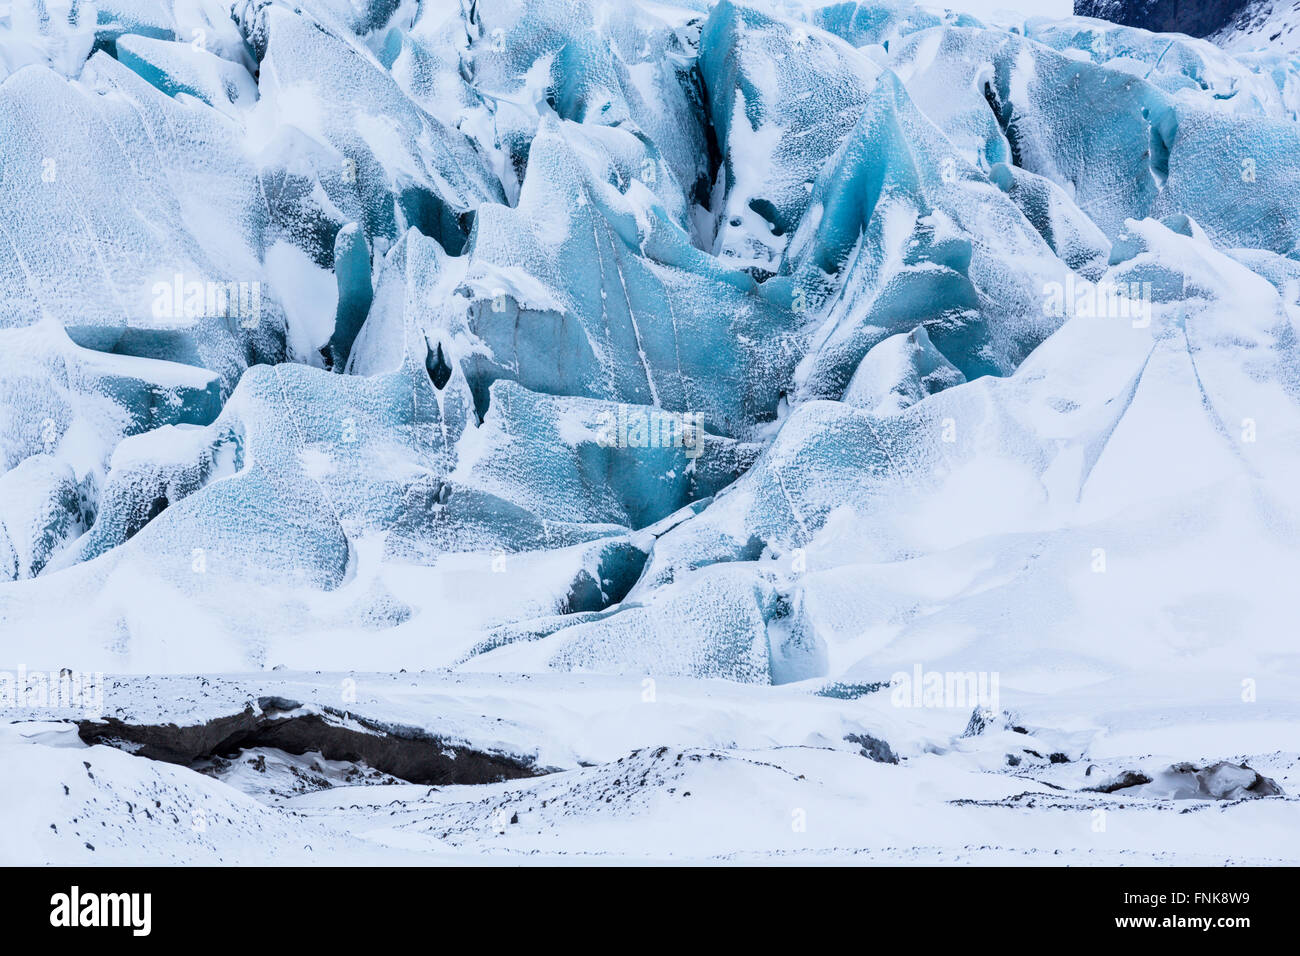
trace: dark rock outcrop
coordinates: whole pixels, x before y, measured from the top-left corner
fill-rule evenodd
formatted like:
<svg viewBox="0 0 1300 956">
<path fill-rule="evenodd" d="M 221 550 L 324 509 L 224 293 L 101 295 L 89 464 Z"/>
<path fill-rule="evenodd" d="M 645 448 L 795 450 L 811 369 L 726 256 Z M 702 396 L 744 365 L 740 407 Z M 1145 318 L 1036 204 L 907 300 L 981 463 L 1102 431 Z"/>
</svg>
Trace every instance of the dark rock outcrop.
<svg viewBox="0 0 1300 956">
<path fill-rule="evenodd" d="M 254 747 L 275 748 L 292 754 L 319 753 L 327 759 L 358 762 L 409 782 L 428 785 L 479 784 L 539 775 L 547 771 L 534 767 L 531 758 L 481 750 L 439 738 L 421 729 L 378 722 L 328 708 L 308 708 L 280 698 L 261 698 L 256 709 L 251 704 L 242 711 L 188 726 L 136 724 L 113 718 L 79 721 L 78 734 L 85 743 L 111 745 L 147 758 L 186 765 L 208 758 L 226 756 Z"/>
<path fill-rule="evenodd" d="M 1073 10 L 1075 15 L 1104 19 L 1121 25 L 1137 27 L 1155 32 L 1175 32 L 1197 37 L 1205 37 L 1228 25 L 1237 15 L 1251 5 L 1251 0 L 1074 0 Z"/>
</svg>

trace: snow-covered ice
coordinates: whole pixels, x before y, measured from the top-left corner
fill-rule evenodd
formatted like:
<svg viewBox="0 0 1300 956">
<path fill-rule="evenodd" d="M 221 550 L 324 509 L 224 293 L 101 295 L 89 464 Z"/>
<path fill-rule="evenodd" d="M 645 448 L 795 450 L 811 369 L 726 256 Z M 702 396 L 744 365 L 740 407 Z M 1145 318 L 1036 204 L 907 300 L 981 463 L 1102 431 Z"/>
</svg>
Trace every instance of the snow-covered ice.
<svg viewBox="0 0 1300 956">
<path fill-rule="evenodd" d="M 515 0 L 378 3 L 331 0 L 0 0 L 0 564 L 0 863 L 746 862 L 1219 864 L 1300 863 L 1300 670 L 1290 586 L 1300 573 L 1300 69 L 1280 11 L 1206 40 L 983 3 L 954 10 L 896 0 Z"/>
</svg>

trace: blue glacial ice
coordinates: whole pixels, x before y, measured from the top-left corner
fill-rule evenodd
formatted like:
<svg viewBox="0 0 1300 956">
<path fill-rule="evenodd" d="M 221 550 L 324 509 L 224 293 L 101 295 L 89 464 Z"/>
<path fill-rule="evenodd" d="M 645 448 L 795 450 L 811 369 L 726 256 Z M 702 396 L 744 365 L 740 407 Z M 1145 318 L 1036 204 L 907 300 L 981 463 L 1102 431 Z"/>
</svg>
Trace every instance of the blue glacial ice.
<svg viewBox="0 0 1300 956">
<path fill-rule="evenodd" d="M 723 0 L 712 9 L 701 30 L 699 67 L 722 163 L 712 210 L 715 218 L 713 253 L 761 276 L 776 271 L 789 238 L 809 205 L 811 186 L 821 168 L 858 121 L 880 69 L 873 61 L 832 35 L 768 15 L 747 6 Z"/>
<path fill-rule="evenodd" d="M 0 606 L 0 648 L 33 664 L 127 670 L 235 670 L 275 665 L 587 671 L 766 683 L 834 679 L 871 683 L 918 659 L 1018 673 L 1048 666 L 1093 678 L 1155 667 L 1161 650 L 1210 662 L 1232 640 L 1263 657 L 1284 652 L 1287 584 L 1299 570 L 1300 387 L 1294 329 L 1300 318 L 1300 71 L 1289 57 L 1084 20 L 1028 18 L 1011 29 L 894 0 L 826 4 L 516 0 L 501 3 L 173 2 L 23 3 L 0 30 Z"/>
</svg>

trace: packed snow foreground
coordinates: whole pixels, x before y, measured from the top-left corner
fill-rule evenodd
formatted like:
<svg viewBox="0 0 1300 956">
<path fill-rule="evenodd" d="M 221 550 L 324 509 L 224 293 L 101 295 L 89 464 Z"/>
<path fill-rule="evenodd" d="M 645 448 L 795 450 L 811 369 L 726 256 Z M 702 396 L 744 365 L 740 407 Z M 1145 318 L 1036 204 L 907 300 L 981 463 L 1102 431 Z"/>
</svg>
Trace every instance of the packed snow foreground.
<svg viewBox="0 0 1300 956">
<path fill-rule="evenodd" d="M 1300 549 L 1300 59 L 1077 19 L 996 24 L 892 3 L 755 5 L 701 0 L 402 0 L 6 0 L 0 17 L 0 641 L 0 861 L 76 863 L 547 861 L 1300 863 L 1300 647 L 1294 622 Z"/>
</svg>

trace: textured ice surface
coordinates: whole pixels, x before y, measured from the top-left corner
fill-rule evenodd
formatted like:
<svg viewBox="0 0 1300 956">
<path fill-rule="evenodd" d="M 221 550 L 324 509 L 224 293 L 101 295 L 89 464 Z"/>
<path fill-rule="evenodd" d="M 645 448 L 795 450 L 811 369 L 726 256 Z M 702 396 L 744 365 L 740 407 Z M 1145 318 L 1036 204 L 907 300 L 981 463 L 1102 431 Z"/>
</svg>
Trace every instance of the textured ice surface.
<svg viewBox="0 0 1300 956">
<path fill-rule="evenodd" d="M 1041 308 L 1044 284 L 1063 281 L 1067 270 L 1013 202 L 984 175 L 953 150 L 951 142 L 920 112 L 897 77 L 891 73 L 882 77 L 852 133 L 821 172 L 813 189 L 809 212 L 792 241 L 788 255 L 789 279 L 782 275 L 772 286 L 789 288 L 791 307 L 818 323 L 811 350 L 798 371 L 800 398 L 839 398 L 857 364 L 871 347 L 888 335 L 925 323 L 936 346 L 968 377 L 1010 372 L 1058 323 Z"/>
<path fill-rule="evenodd" d="M 793 317 L 758 294 L 754 280 L 696 249 L 645 184 L 655 168 L 634 136 L 597 127 L 590 132 L 570 122 L 547 119 L 531 145 L 528 172 L 516 207 L 483 205 L 466 257 L 464 278 L 452 303 L 472 340 L 450 360 L 462 362 L 481 409 L 487 384 L 507 376 L 534 390 L 659 406 L 671 412 L 700 413 L 719 432 L 739 437 L 774 416 L 781 388 L 797 358 L 798 337 Z"/>
<path fill-rule="evenodd" d="M 458 3 L 249 0 L 13 0 L 0 13 L 0 666 L 138 673 L 167 723 L 188 706 L 157 683 L 167 673 L 388 670 L 412 685 L 351 702 L 422 727 L 439 721 L 544 758 L 556 779 L 493 791 L 528 823 L 508 846 L 551 854 L 564 845 L 644 859 L 648 833 L 673 831 L 683 790 L 716 800 L 757 787 L 785 832 L 792 800 L 820 801 L 832 813 L 878 792 L 904 807 L 925 788 L 932 838 L 885 805 L 883 836 L 850 828 L 795 847 L 725 824 L 695 849 L 665 838 L 670 858 L 763 852 L 884 855 L 924 839 L 943 860 L 982 826 L 1012 860 L 1047 845 L 1114 862 L 1128 851 L 1084 849 L 1046 823 L 1015 846 L 951 796 L 1010 811 L 1031 778 L 1071 809 L 1115 808 L 1103 783 L 1148 778 L 1131 792 L 1134 858 L 1297 858 L 1289 797 L 1214 811 L 1226 835 L 1204 844 L 1160 802 L 1243 793 L 1243 761 L 1290 793 L 1297 663 L 1289 623 L 1300 536 L 1300 217 L 1300 71 L 1287 48 L 1206 42 L 1078 18 L 989 21 L 888 0 L 822 4 L 528 0 Z M 114 800 L 162 793 L 188 814 L 196 798 L 248 826 L 212 841 L 169 830 L 155 857 L 261 859 L 255 841 L 288 842 L 283 817 L 239 793 L 249 766 L 202 785 L 95 750 Z M 389 834 L 411 854 L 484 852 L 482 807 L 453 795 L 419 796 Z M 899 705 L 894 692 L 915 670 L 998 676 L 1005 707 Z M 318 819 L 320 844 L 365 861 L 386 852 L 346 831 L 375 829 L 358 801 L 321 793 L 292 798 Z M 78 770 L 45 724 L 0 740 L 31 781 L 62 781 Z M 51 832 L 38 800 L 11 808 L 29 826 L 9 855 L 76 859 L 84 841 Z M 562 793 L 640 835 L 587 840 L 540 805 Z M 104 858 L 130 859 L 134 825 L 117 822 Z M 327 696 L 342 677 L 296 683 L 300 695 Z M 618 758 L 634 761 L 647 784 L 628 787 Z M 831 796 L 810 779 L 851 781 Z"/>
<path fill-rule="evenodd" d="M 75 75 L 91 51 L 96 36 L 96 10 L 92 5 L 75 0 L 48 2 L 41 0 L 11 0 L 0 8 L 0 25 L 4 30 L 4 39 L 0 43 L 0 71 L 5 76 L 33 63 L 44 64 L 65 75 Z"/>
<path fill-rule="evenodd" d="M 416 225 L 455 253 L 461 248 L 478 204 L 503 198 L 501 187 L 472 141 L 414 104 L 371 52 L 278 5 L 269 5 L 251 26 L 265 48 L 259 80 L 264 115 L 257 117 L 263 128 L 276 132 L 290 125 L 329 149 L 334 159 L 329 173 L 341 173 L 343 195 L 358 202 L 368 236 L 396 239 L 400 226 Z"/>
<path fill-rule="evenodd" d="M 1020 33 L 898 4 L 834 4 L 806 12 L 730 3 L 648 7 L 532 1 L 471 9 L 340 4 L 100 4 L 93 53 L 81 12 L 13 6 L 6 50 L 6 211 L 4 454 L 14 503 L 4 565 L 8 578 L 61 576 L 92 599 L 56 613 L 81 621 L 104 659 L 156 644 L 158 619 L 125 582 L 145 580 L 197 608 L 228 659 L 266 662 L 278 635 L 341 627 L 325 644 L 344 659 L 353 628 L 403 631 L 451 600 L 450 636 L 421 650 L 431 664 L 533 635 L 544 666 L 792 676 L 834 669 L 799 590 L 755 566 L 748 584 L 656 591 L 721 559 L 743 568 L 810 545 L 823 528 L 865 521 L 876 560 L 910 559 L 994 533 L 1014 533 L 1065 441 L 1089 461 L 1116 438 L 1107 428 L 1069 430 L 1016 407 L 1079 410 L 1121 401 L 1127 386 L 1076 396 L 1056 383 L 1079 363 L 1058 337 L 1096 354 L 1117 322 L 1158 344 L 1188 331 L 1205 275 L 1168 248 L 1219 258 L 1239 279 L 1213 301 L 1228 304 L 1253 282 L 1276 315 L 1295 300 L 1294 134 L 1285 61 L 1241 61 L 1209 44 L 1088 21 L 1030 21 Z M 498 614 L 471 610 L 505 556 L 532 566 L 554 552 L 554 567 Z M 188 313 L 190 280 L 258 287 L 258 315 Z M 13 622 L 39 620 L 50 592 L 30 581 L 3 597 Z M 674 652 L 653 635 L 692 630 L 676 607 L 702 606 L 701 650 Z M 959 508 L 987 482 L 1010 488 L 1015 508 Z M 769 664 L 747 665 L 754 634 L 767 635 Z M 1285 363 L 1242 379 L 1288 382 Z M 919 538 L 899 531 L 918 512 Z"/>
<path fill-rule="evenodd" d="M 884 47 L 911 33 L 948 23 L 961 26 L 982 26 L 978 19 L 968 14 L 921 7 L 909 3 L 886 0 L 879 2 L 861 2 L 857 0 L 847 0 L 819 7 L 812 11 L 812 20 L 819 27 L 859 48 L 878 46 Z"/>
<path fill-rule="evenodd" d="M 267 216 L 254 170 L 244 155 L 237 130 L 226 117 L 196 100 L 173 100 L 103 52 L 97 52 L 85 65 L 78 81 L 69 81 L 38 65 L 20 71 L 0 85 L 0 125 L 8 131 L 0 147 L 5 174 L 0 184 L 4 234 L 10 251 L 0 269 L 0 328 L 11 328 L 50 319 L 64 326 L 78 343 L 97 350 L 183 362 L 219 373 L 227 391 L 251 361 L 277 361 L 283 354 L 283 320 L 269 289 L 255 313 L 210 307 L 207 292 L 216 285 L 244 283 L 250 303 L 252 284 L 265 280 L 261 261 Z M 198 298 L 192 298 L 191 283 L 199 286 Z M 177 285 L 184 294 L 167 294 Z"/>
<path fill-rule="evenodd" d="M 273 701 L 301 703 L 304 711 L 340 710 L 340 688 L 355 687 L 354 716 L 432 733 L 467 746 L 518 755 L 554 772 L 497 784 L 433 786 L 386 782 L 371 769 L 339 784 L 278 793 L 277 763 L 309 768 L 313 777 L 333 776 L 335 765 L 310 754 L 290 756 L 259 748 L 236 755 L 228 771 L 212 775 L 81 742 L 56 709 L 34 708 L 34 720 L 0 726 L 0 753 L 15 785 L 0 791 L 7 827 L 0 838 L 0 858 L 8 863 L 123 864 L 311 864 L 324 859 L 359 863 L 580 862 L 762 862 L 775 853 L 788 862 L 1058 865 L 1067 860 L 1104 864 L 1272 865 L 1296 860 L 1295 802 L 1284 798 L 1217 800 L 1208 793 L 1245 780 L 1244 763 L 1291 794 L 1300 780 L 1289 731 L 1298 716 L 1291 682 L 1235 719 L 1231 739 L 1241 747 L 1232 761 L 1188 755 L 1221 747 L 1231 703 L 1205 704 L 1214 686 L 1183 682 L 1160 694 L 1136 684 L 1107 684 L 1103 696 L 1069 693 L 1008 697 L 1016 716 L 963 737 L 966 715 L 891 706 L 887 695 L 843 696 L 735 683 L 662 678 L 650 692 L 623 676 L 284 672 L 236 677 L 114 677 L 104 696 L 108 711 L 131 724 L 197 725 Z M 867 759 L 854 738 L 893 740 L 903 767 Z M 1133 704 L 1111 715 L 1104 730 L 1079 719 L 1085 707 L 1129 699 Z M 1148 744 L 1136 758 L 1119 751 L 1137 739 Z M 795 807 L 817 825 L 791 827 Z M 1152 783 L 1108 790 L 1127 776 Z M 1096 834 L 1088 824 L 1102 813 L 1107 830 Z M 1022 759 L 1018 768 L 1006 767 L 1008 750 Z M 1051 752 L 1072 759 L 1049 764 Z"/>
<path fill-rule="evenodd" d="M 1098 20 L 1075 18 L 1062 21 L 1032 19 L 1025 24 L 1025 35 L 1072 58 L 1083 59 L 1145 79 L 1175 97 L 1189 101 L 1204 100 L 1209 93 L 1217 107 L 1228 111 L 1270 115 L 1294 109 L 1286 95 L 1285 71 L 1272 72 L 1265 57 L 1234 57 L 1210 42 L 1176 34 L 1159 34 Z"/>
<path fill-rule="evenodd" d="M 1210 242 L 1149 223 L 1131 223 L 1132 237 L 1107 278 L 1115 282 L 1150 281 L 1155 299 L 1152 321 L 1075 316 L 1011 376 L 948 388 L 892 416 L 880 417 L 827 401 L 798 409 L 746 477 L 697 517 L 662 536 L 632 598 L 656 586 L 686 586 L 694 570 L 721 561 L 750 561 L 762 551 L 790 575 L 790 604 L 812 620 L 800 621 L 795 633 L 812 636 L 809 654 L 836 656 L 835 635 L 848 642 L 844 660 L 861 658 L 852 673 L 879 680 L 932 639 L 945 644 L 944 657 L 1011 661 L 1018 653 L 1089 656 L 1090 633 L 1125 633 L 1155 660 L 1162 641 L 1177 647 L 1191 626 L 1220 654 L 1239 640 L 1282 647 L 1263 621 L 1283 612 L 1280 602 L 1257 596 L 1246 605 L 1230 596 L 1297 560 L 1267 523 L 1291 526 L 1296 510 L 1283 488 L 1297 465 L 1292 452 L 1300 438 L 1289 309 L 1269 284 L 1213 249 Z M 1180 555 L 1178 583 L 1167 581 L 1156 604 L 1139 595 L 1165 578 L 1174 545 L 1233 554 L 1231 566 Z M 1258 422 L 1248 410 L 1266 407 L 1271 441 L 1252 441 Z M 1009 599 L 1034 609 L 1009 621 L 1001 616 Z M 1124 561 L 1125 574 L 1107 576 L 1114 560 Z M 979 635 L 998 632 L 995 650 Z"/>
<path fill-rule="evenodd" d="M 714 214 L 717 219 L 714 253 L 761 274 L 775 272 L 788 239 L 808 206 L 810 188 L 819 170 L 857 122 L 880 68 L 830 34 L 766 15 L 750 7 L 724 0 L 713 8 L 702 29 L 700 67 L 723 165 L 717 188 L 723 195 Z"/>
<path fill-rule="evenodd" d="M 1061 187 L 1052 180 L 1008 163 L 997 163 L 989 169 L 989 178 L 1004 191 L 1063 262 L 1081 275 L 1095 281 L 1107 267 L 1111 244 L 1100 228 L 1080 210 Z"/>
<path fill-rule="evenodd" d="M 1160 161 L 1152 127 L 1153 114 L 1168 100 L 1156 87 L 1128 74 L 1063 55 L 1015 35 L 965 28 L 941 28 L 910 35 L 893 55 L 897 68 L 919 108 L 944 131 L 967 159 L 986 171 L 993 163 L 1009 163 L 1052 180 L 1065 189 L 1075 204 L 1110 236 L 1127 216 L 1144 216 L 1159 188 L 1151 167 Z M 1109 117 L 1103 124 L 1095 120 L 1099 114 Z"/>
<path fill-rule="evenodd" d="M 935 348 L 922 325 L 908 333 L 899 333 L 880 342 L 869 351 L 854 373 L 840 401 L 846 404 L 864 408 L 878 415 L 898 412 L 940 390 L 966 381 L 965 376 Z"/>
</svg>

